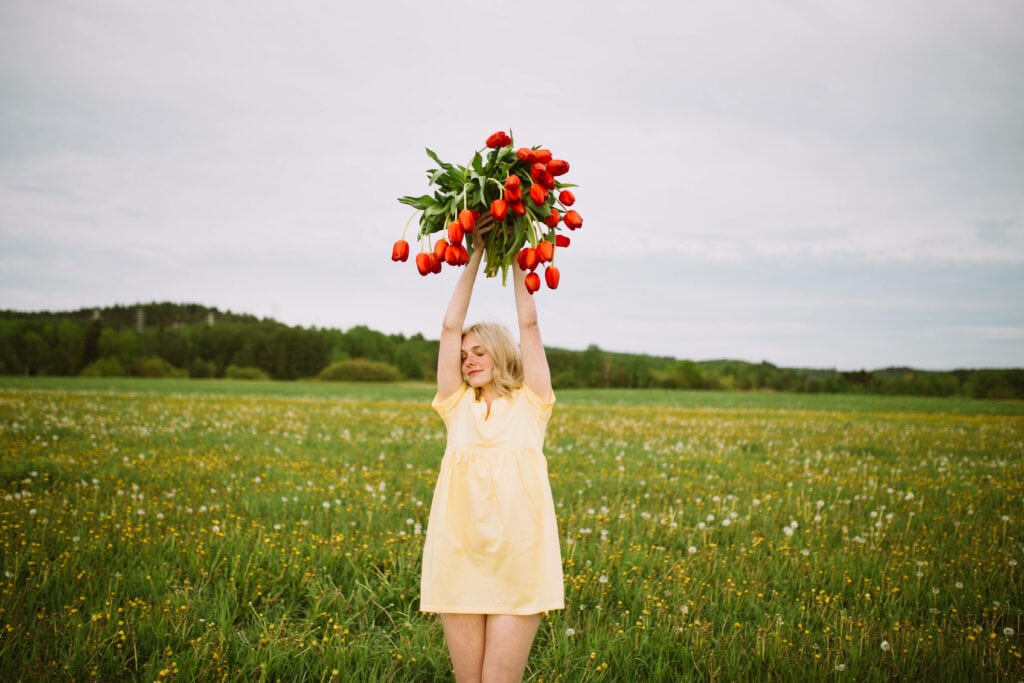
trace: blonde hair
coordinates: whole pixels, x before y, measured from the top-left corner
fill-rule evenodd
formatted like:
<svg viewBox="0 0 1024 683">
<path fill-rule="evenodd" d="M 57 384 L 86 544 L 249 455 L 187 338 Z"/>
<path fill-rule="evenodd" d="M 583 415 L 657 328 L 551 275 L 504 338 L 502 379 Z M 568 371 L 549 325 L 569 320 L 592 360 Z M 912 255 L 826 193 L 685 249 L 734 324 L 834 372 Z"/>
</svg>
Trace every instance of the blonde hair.
<svg viewBox="0 0 1024 683">
<path fill-rule="evenodd" d="M 462 334 L 463 338 L 471 332 L 475 334 L 481 345 L 491 357 L 493 364 L 493 385 L 499 396 L 507 396 L 523 385 L 523 373 L 520 352 L 509 331 L 503 324 L 490 322 L 478 322 L 464 329 Z M 480 398 L 481 388 L 475 388 L 476 398 Z"/>
</svg>

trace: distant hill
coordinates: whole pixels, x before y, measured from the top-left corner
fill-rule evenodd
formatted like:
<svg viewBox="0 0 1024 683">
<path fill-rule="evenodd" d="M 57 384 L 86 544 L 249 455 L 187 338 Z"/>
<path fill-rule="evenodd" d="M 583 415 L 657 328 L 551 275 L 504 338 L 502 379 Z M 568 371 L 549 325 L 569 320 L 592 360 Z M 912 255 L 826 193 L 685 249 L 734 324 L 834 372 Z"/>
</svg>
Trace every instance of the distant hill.
<svg viewBox="0 0 1024 683">
<path fill-rule="evenodd" d="M 203 324 L 214 322 L 254 323 L 260 321 L 256 316 L 222 311 L 216 308 L 194 303 L 180 304 L 166 302 L 82 308 L 77 310 L 52 312 L 46 311 L 35 312 L 0 311 L 0 319 L 15 320 L 72 320 L 86 322 L 98 319 L 109 325 L 118 328 L 134 327 L 141 321 L 143 327 L 166 327 Z"/>
<path fill-rule="evenodd" d="M 54 312 L 0 311 L 0 374 L 111 375 L 302 378 L 319 376 L 338 378 L 359 371 L 350 379 L 389 378 L 432 380 L 436 362 L 438 340 L 377 332 L 361 325 L 346 330 L 289 326 L 277 321 L 192 303 L 153 302 Z M 928 371 L 900 367 L 844 372 L 833 369 L 781 368 L 767 362 L 757 363 L 725 359 L 701 361 L 606 351 L 593 344 L 584 350 L 547 349 L 555 387 L 656 387 L 686 389 L 747 390 L 839 393 L 844 392 L 1024 399 L 1024 369 Z"/>
</svg>

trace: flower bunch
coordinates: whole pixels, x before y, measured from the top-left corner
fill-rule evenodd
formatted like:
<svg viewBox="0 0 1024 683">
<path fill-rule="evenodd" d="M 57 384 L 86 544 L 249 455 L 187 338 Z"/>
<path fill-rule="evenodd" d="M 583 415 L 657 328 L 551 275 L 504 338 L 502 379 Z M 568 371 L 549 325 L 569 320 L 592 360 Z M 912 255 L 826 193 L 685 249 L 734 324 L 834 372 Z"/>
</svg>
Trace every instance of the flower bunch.
<svg viewBox="0 0 1024 683">
<path fill-rule="evenodd" d="M 473 250 L 472 239 L 466 239 L 466 235 L 479 230 L 484 242 L 484 273 L 493 278 L 500 270 L 504 284 L 513 260 L 526 272 L 526 288 L 532 295 L 542 284 L 537 269 L 545 264 L 544 279 L 550 289 L 558 288 L 560 273 L 554 262 L 557 249 L 569 246 L 570 239 L 563 229 L 571 231 L 581 228 L 584 220 L 573 207 L 575 200 L 571 185 L 562 179 L 569 170 L 569 162 L 554 157 L 549 149 L 538 147 L 515 147 L 510 134 L 499 130 L 488 137 L 484 148 L 475 152 L 468 167 L 443 162 L 430 148 L 425 152 L 438 166 L 427 171 L 429 185 L 437 187 L 432 194 L 399 197 L 399 201 L 416 209 L 420 216 L 419 247 L 414 261 L 421 276 L 441 272 L 443 265 L 454 266 L 466 265 Z M 404 236 L 393 244 L 392 261 L 408 261 L 410 247 Z"/>
</svg>

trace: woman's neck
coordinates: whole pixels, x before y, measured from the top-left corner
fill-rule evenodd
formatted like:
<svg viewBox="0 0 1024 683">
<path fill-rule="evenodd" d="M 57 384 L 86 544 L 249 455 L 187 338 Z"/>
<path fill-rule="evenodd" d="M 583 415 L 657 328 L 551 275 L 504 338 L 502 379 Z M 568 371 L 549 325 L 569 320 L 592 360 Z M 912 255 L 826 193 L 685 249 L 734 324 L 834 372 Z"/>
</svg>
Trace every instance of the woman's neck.
<svg viewBox="0 0 1024 683">
<path fill-rule="evenodd" d="M 499 397 L 500 395 L 492 383 L 476 388 L 477 395 L 477 399 L 482 400 L 489 404 L 495 399 Z"/>
</svg>

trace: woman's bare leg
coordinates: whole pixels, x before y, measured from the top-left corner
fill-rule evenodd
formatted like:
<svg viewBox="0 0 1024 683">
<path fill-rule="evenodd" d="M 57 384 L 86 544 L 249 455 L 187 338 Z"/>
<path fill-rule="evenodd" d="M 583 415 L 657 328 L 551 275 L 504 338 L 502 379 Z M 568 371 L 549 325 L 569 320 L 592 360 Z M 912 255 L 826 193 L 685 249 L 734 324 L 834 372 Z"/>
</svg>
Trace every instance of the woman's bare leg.
<svg viewBox="0 0 1024 683">
<path fill-rule="evenodd" d="M 485 650 L 486 616 L 477 614 L 441 614 L 440 617 L 457 682 L 462 683 L 481 683 Z"/>
<path fill-rule="evenodd" d="M 538 614 L 525 616 L 513 615 L 487 615 L 483 653 L 482 680 L 486 683 L 521 683 L 531 649 L 542 617 Z"/>
</svg>

